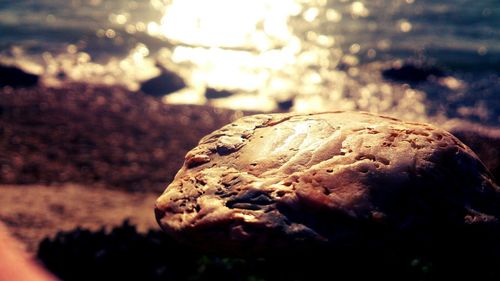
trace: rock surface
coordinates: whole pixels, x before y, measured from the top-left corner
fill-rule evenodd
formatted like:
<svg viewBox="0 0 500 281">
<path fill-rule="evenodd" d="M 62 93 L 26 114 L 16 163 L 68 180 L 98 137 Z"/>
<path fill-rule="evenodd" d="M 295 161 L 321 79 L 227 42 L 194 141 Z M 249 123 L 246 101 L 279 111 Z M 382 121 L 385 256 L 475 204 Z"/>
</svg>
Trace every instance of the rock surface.
<svg viewBox="0 0 500 281">
<path fill-rule="evenodd" d="M 184 165 L 162 195 L 158 198 L 155 209 L 158 222 L 166 232 L 191 245 L 209 250 L 244 253 L 259 253 L 276 249 L 330 245 L 346 245 L 351 241 L 362 241 L 377 233 L 382 237 L 412 237 L 419 241 L 430 237 L 444 229 L 467 226 L 495 224 L 500 213 L 500 191 L 491 178 L 490 174 L 474 153 L 450 133 L 427 124 L 405 122 L 392 118 L 364 113 L 333 112 L 308 115 L 286 114 L 256 115 L 242 118 L 201 139 L 200 143 L 186 155 Z"/>
</svg>

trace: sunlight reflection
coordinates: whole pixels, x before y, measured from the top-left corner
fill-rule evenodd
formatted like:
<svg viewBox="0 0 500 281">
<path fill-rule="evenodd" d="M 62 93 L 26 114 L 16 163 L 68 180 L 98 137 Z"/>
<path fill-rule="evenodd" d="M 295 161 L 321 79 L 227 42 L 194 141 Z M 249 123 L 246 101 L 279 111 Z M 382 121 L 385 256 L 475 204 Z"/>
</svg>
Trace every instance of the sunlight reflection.
<svg viewBox="0 0 500 281">
<path fill-rule="evenodd" d="M 261 0 L 250 1 L 234 0 L 217 0 L 213 1 L 193 0 L 173 0 L 166 8 L 160 24 L 160 33 L 175 45 L 170 59 L 172 63 L 190 68 L 188 80 L 191 85 L 202 85 L 217 89 L 228 89 L 236 94 L 226 101 L 213 101 L 214 104 L 230 104 L 235 107 L 239 97 L 242 104 L 253 109 L 262 109 L 262 103 L 266 104 L 265 108 L 272 110 L 275 106 L 268 98 L 288 99 L 299 91 L 306 93 L 311 92 L 319 92 L 319 86 L 313 86 L 323 82 L 322 76 L 318 74 L 317 68 L 326 69 L 334 67 L 339 58 L 331 55 L 340 53 L 334 48 L 335 40 L 332 36 L 307 31 L 306 41 L 298 36 L 295 28 L 308 29 L 308 25 L 313 24 L 320 15 L 324 16 L 326 1 L 313 1 L 281 0 L 277 1 Z M 341 15 L 331 10 L 330 15 L 332 21 L 340 20 Z M 253 93 L 254 98 L 262 102 L 250 102 Z M 304 77 L 303 81 L 295 77 Z M 200 92 L 200 99 L 204 98 Z"/>
<path fill-rule="evenodd" d="M 351 4 L 351 13 L 353 17 L 366 17 L 369 15 L 369 11 L 362 2 L 356 1 Z"/>
<path fill-rule="evenodd" d="M 278 1 L 258 0 L 249 1 L 235 0 L 215 0 L 211 1 L 195 0 L 174 0 L 167 8 L 161 23 L 162 32 L 167 38 L 193 46 L 256 49 L 259 44 L 255 44 L 262 40 L 262 36 L 276 45 L 288 42 L 292 36 L 287 23 L 288 17 L 301 11 L 299 5 L 293 0 L 282 0 Z"/>
<path fill-rule="evenodd" d="M 52 86 L 56 86 L 66 81 L 85 81 L 89 83 L 112 85 L 121 84 L 132 90 L 137 90 L 139 87 L 138 81 L 146 80 L 159 74 L 159 70 L 155 67 L 154 62 L 149 56 L 149 49 L 143 44 L 139 43 L 132 49 L 126 57 L 121 59 L 113 58 L 104 64 L 94 62 L 89 54 L 84 52 L 78 52 L 75 45 L 67 45 L 68 52 L 60 54 L 55 56 L 47 52 L 42 55 L 46 66 L 44 75 L 46 84 Z M 133 69 L 136 71 L 129 71 Z"/>
<path fill-rule="evenodd" d="M 425 95 L 420 91 L 408 92 L 406 88 L 373 83 L 382 79 L 378 74 L 386 66 L 379 64 L 366 64 L 364 57 L 373 58 L 391 47 L 393 42 L 386 38 L 379 38 L 372 47 L 362 41 L 346 41 L 347 35 L 341 33 L 343 21 L 358 22 L 370 15 L 373 5 L 366 1 L 286 0 L 167 0 L 149 0 L 148 8 L 155 11 L 157 17 L 140 17 L 131 11 L 115 10 L 105 18 L 113 25 L 99 27 L 95 34 L 103 43 L 126 46 L 127 52 L 122 55 L 103 60 L 76 44 L 68 44 L 61 55 L 48 53 L 44 56 L 45 71 L 44 76 L 48 82 L 69 81 L 81 81 L 105 84 L 120 84 L 137 91 L 141 82 L 157 76 L 162 68 L 172 71 L 184 80 L 186 87 L 161 98 L 165 103 L 206 104 L 218 107 L 262 111 L 287 110 L 299 112 L 338 110 L 359 110 L 389 113 L 393 111 L 401 113 L 410 119 L 416 119 L 425 109 L 423 102 Z M 395 23 L 399 34 L 412 31 L 412 25 L 409 20 L 404 18 Z M 461 88 L 459 82 L 444 79 L 439 82 L 449 88 Z M 127 35 L 141 38 L 136 41 L 127 41 Z M 223 92 L 225 95 L 214 95 L 210 92 Z M 146 40 L 152 36 L 156 42 Z"/>
<path fill-rule="evenodd" d="M 5 34 L 0 51 L 0 64 L 17 67 L 39 75 L 41 83 L 53 86 L 76 82 L 124 86 L 133 91 L 148 88 L 141 86 L 160 81 L 149 93 L 169 103 L 191 103 L 263 111 L 315 111 L 349 109 L 379 112 L 396 115 L 405 119 L 415 119 L 424 113 L 442 111 L 459 116 L 478 116 L 472 103 L 476 99 L 493 99 L 499 75 L 478 77 L 467 72 L 488 73 L 496 69 L 494 59 L 499 49 L 494 38 L 495 6 L 488 1 L 466 8 L 448 3 L 435 3 L 431 0 L 212 0 L 130 0 L 122 1 L 100 0 L 57 1 L 40 1 L 41 5 L 30 5 L 31 1 L 22 1 L 0 10 L 0 23 Z M 408 83 L 421 72 L 427 77 L 426 65 L 444 74 Z M 179 87 L 162 87 L 172 80 L 180 80 Z M 403 72 L 394 79 L 384 73 Z M 464 25 L 463 22 L 475 22 L 481 25 Z"/>
</svg>

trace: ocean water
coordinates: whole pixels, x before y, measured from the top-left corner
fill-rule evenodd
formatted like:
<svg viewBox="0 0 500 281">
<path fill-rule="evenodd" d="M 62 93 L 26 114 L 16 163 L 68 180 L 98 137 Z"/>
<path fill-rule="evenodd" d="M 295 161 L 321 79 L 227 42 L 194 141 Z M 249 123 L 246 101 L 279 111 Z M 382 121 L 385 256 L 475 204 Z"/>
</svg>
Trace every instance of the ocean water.
<svg viewBox="0 0 500 281">
<path fill-rule="evenodd" d="M 0 0 L 0 62 L 18 66 L 41 75 L 43 82 L 55 87 L 69 81 L 123 85 L 137 91 L 141 82 L 156 76 L 162 67 L 174 71 L 187 82 L 187 88 L 162 98 L 167 103 L 209 104 L 222 107 L 270 111 L 285 106 L 293 111 L 315 111 L 344 109 L 377 112 L 414 120 L 460 118 L 492 125 L 500 125 L 500 2 L 496 0 L 367 0 L 360 1 L 340 0 L 133 0 Z M 384 69 L 401 66 L 410 63 L 439 69 L 444 75 L 418 83 L 388 80 L 381 75 Z M 229 91 L 232 96 L 212 99 L 204 94 L 207 88 Z"/>
</svg>

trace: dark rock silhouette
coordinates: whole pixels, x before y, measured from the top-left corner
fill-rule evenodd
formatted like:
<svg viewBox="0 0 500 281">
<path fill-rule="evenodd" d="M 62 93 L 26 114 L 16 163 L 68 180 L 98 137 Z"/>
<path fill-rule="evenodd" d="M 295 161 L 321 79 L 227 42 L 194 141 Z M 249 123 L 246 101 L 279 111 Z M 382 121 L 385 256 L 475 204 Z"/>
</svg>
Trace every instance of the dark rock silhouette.
<svg viewBox="0 0 500 281">
<path fill-rule="evenodd" d="M 160 75 L 150 79 L 142 83 L 140 89 L 143 92 L 148 95 L 158 97 L 174 92 L 186 87 L 184 80 L 180 76 L 173 72 L 165 68 L 160 66 L 161 71 Z"/>
<path fill-rule="evenodd" d="M 294 100 L 292 99 L 287 99 L 289 100 L 285 100 L 278 102 L 278 107 L 280 111 L 287 111 L 291 109 L 294 104 Z"/>
<path fill-rule="evenodd" d="M 39 76 L 34 74 L 28 73 L 16 67 L 0 65 L 0 87 L 9 86 L 14 88 L 31 87 L 36 86 L 39 80 Z"/>
<path fill-rule="evenodd" d="M 393 67 L 383 70 L 382 73 L 383 77 L 386 79 L 402 82 L 413 83 L 418 83 L 426 81 L 430 76 L 439 77 L 443 77 L 444 73 L 439 69 L 435 67 L 430 66 L 426 66 L 415 64 L 410 63 L 406 63 L 400 67 Z"/>
<path fill-rule="evenodd" d="M 209 99 L 213 99 L 229 97 L 229 96 L 233 95 L 233 93 L 229 91 L 225 90 L 219 90 L 212 88 L 207 88 L 205 94 L 206 98 Z"/>
</svg>

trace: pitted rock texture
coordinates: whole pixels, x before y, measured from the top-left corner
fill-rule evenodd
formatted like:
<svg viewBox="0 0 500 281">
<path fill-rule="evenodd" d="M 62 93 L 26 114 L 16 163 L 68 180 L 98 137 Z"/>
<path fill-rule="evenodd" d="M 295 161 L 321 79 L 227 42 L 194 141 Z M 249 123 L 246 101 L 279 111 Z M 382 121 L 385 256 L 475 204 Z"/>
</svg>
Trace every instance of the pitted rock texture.
<svg viewBox="0 0 500 281">
<path fill-rule="evenodd" d="M 183 241 L 204 249 L 223 251 L 259 252 L 302 245 L 331 245 L 355 237 L 362 239 L 372 229 L 384 229 L 397 235 L 404 233 L 423 237 L 438 228 L 496 223 L 500 213 L 500 190 L 493 182 L 489 173 L 474 153 L 450 133 L 427 124 L 405 122 L 392 118 L 365 113 L 343 112 L 329 112 L 314 114 L 273 114 L 244 117 L 206 136 L 186 156 L 184 165 L 162 195 L 157 199 L 155 212 L 158 222 L 165 231 Z"/>
</svg>

